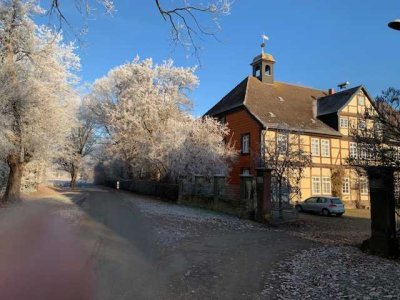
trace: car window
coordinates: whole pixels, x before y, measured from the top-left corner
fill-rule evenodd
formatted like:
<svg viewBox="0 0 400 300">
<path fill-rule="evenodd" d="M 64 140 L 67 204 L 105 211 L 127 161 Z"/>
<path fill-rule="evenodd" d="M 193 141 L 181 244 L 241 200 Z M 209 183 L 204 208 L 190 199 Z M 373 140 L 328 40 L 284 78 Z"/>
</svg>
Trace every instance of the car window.
<svg viewBox="0 0 400 300">
<path fill-rule="evenodd" d="M 308 203 L 315 203 L 316 202 L 316 198 L 314 197 L 313 197 L 306 199 L 305 202 Z"/>
<path fill-rule="evenodd" d="M 331 203 L 334 204 L 342 204 L 341 200 L 338 198 L 331 198 Z"/>
<path fill-rule="evenodd" d="M 326 203 L 326 200 L 328 199 L 324 198 L 318 198 L 317 203 Z"/>
</svg>

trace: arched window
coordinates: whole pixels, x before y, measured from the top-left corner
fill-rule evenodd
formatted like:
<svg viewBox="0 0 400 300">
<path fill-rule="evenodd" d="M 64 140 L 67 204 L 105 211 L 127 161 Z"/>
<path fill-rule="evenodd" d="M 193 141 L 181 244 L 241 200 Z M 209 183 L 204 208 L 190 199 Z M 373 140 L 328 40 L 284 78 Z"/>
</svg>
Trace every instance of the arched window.
<svg viewBox="0 0 400 300">
<path fill-rule="evenodd" d="M 255 77 L 260 78 L 261 78 L 261 72 L 260 67 L 256 67 L 255 70 Z"/>
<path fill-rule="evenodd" d="M 271 67 L 268 65 L 266 65 L 265 68 L 265 75 L 270 76 L 271 76 Z"/>
</svg>

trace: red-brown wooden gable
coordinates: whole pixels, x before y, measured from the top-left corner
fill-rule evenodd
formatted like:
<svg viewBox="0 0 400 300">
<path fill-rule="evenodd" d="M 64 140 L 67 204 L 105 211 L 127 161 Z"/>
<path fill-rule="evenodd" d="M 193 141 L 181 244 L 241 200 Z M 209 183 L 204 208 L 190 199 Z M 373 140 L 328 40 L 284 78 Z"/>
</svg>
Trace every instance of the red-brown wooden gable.
<svg viewBox="0 0 400 300">
<path fill-rule="evenodd" d="M 241 135 L 248 133 L 250 133 L 250 154 L 241 154 L 239 151 L 239 155 L 230 172 L 229 181 L 232 184 L 240 184 L 240 175 L 243 168 L 250 168 L 252 176 L 255 176 L 255 162 L 259 159 L 260 151 L 260 136 L 262 127 L 250 113 L 245 109 L 241 109 L 224 115 L 230 131 L 230 135 L 226 138 L 232 142 L 236 149 L 240 151 L 241 149 Z"/>
</svg>

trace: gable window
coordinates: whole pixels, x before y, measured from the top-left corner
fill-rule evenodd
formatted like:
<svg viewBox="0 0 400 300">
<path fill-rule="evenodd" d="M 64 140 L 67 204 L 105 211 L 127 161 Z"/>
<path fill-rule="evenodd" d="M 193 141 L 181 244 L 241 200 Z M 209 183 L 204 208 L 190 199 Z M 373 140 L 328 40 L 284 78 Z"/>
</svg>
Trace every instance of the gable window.
<svg viewBox="0 0 400 300">
<path fill-rule="evenodd" d="M 322 177 L 322 193 L 325 194 L 331 194 L 331 178 L 329 177 Z"/>
<path fill-rule="evenodd" d="M 341 117 L 340 120 L 340 127 L 343 128 L 348 128 L 349 122 L 348 123 L 348 118 Z"/>
<path fill-rule="evenodd" d="M 383 134 L 383 128 L 382 123 L 381 123 L 377 121 L 376 120 L 373 124 L 373 128 L 376 136 L 379 138 L 381 138 Z"/>
<path fill-rule="evenodd" d="M 318 138 L 312 138 L 311 141 L 311 152 L 312 156 L 318 156 L 320 155 L 319 140 Z"/>
<path fill-rule="evenodd" d="M 321 156 L 326 157 L 330 157 L 330 141 L 326 139 L 321 139 Z"/>
<path fill-rule="evenodd" d="M 342 193 L 345 194 L 350 194 L 350 179 L 348 178 L 343 178 L 342 187 Z"/>
<path fill-rule="evenodd" d="M 287 151 L 288 137 L 286 134 L 278 134 L 277 137 L 277 149 L 279 153 L 283 153 Z"/>
<path fill-rule="evenodd" d="M 249 154 L 250 152 L 250 134 L 243 134 L 241 137 L 241 153 L 244 154 Z"/>
<path fill-rule="evenodd" d="M 312 177 L 312 192 L 314 195 L 322 193 L 321 192 L 321 177 L 317 176 L 313 176 L 315 177 Z"/>
<path fill-rule="evenodd" d="M 357 158 L 357 144 L 353 142 L 350 142 L 349 147 L 349 157 L 352 158 Z"/>
<path fill-rule="evenodd" d="M 360 178 L 360 193 L 366 195 L 364 194 L 368 194 L 368 183 L 366 178 L 365 177 L 361 177 L 363 178 Z"/>
<path fill-rule="evenodd" d="M 365 129 L 366 124 L 365 120 L 361 119 L 359 119 L 358 122 L 358 128 L 361 129 Z"/>
<path fill-rule="evenodd" d="M 357 97 L 358 101 L 358 105 L 364 106 L 365 104 L 365 96 L 363 95 L 358 95 Z"/>
</svg>

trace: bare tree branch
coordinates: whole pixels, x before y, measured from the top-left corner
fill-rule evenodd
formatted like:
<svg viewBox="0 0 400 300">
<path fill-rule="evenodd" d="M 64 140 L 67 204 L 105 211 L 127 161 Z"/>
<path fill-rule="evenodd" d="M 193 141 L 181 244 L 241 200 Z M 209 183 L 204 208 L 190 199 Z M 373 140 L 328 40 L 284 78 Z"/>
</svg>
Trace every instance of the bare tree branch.
<svg viewBox="0 0 400 300">
<path fill-rule="evenodd" d="M 231 8 L 232 0 L 215 0 L 206 5 L 202 4 L 194 5 L 189 4 L 184 0 L 182 0 L 182 6 L 168 8 L 162 4 L 160 0 L 155 0 L 156 7 L 164 20 L 168 23 L 171 29 L 171 37 L 173 44 L 182 46 L 188 49 L 192 49 L 196 57 L 199 58 L 200 44 L 202 40 L 202 36 L 210 36 L 215 38 L 219 30 L 218 18 L 225 15 L 229 14 Z M 60 0 L 50 0 L 50 6 L 48 12 L 49 15 L 57 15 L 60 29 L 63 23 L 72 28 L 67 19 L 63 13 Z M 90 15 L 92 10 L 93 0 L 75 0 L 75 5 L 80 14 Z M 113 1 L 109 0 L 100 0 L 95 1 L 102 6 L 107 13 L 111 14 L 115 11 L 115 7 Z M 199 21 L 200 15 L 207 15 L 208 17 L 209 29 Z"/>
</svg>

